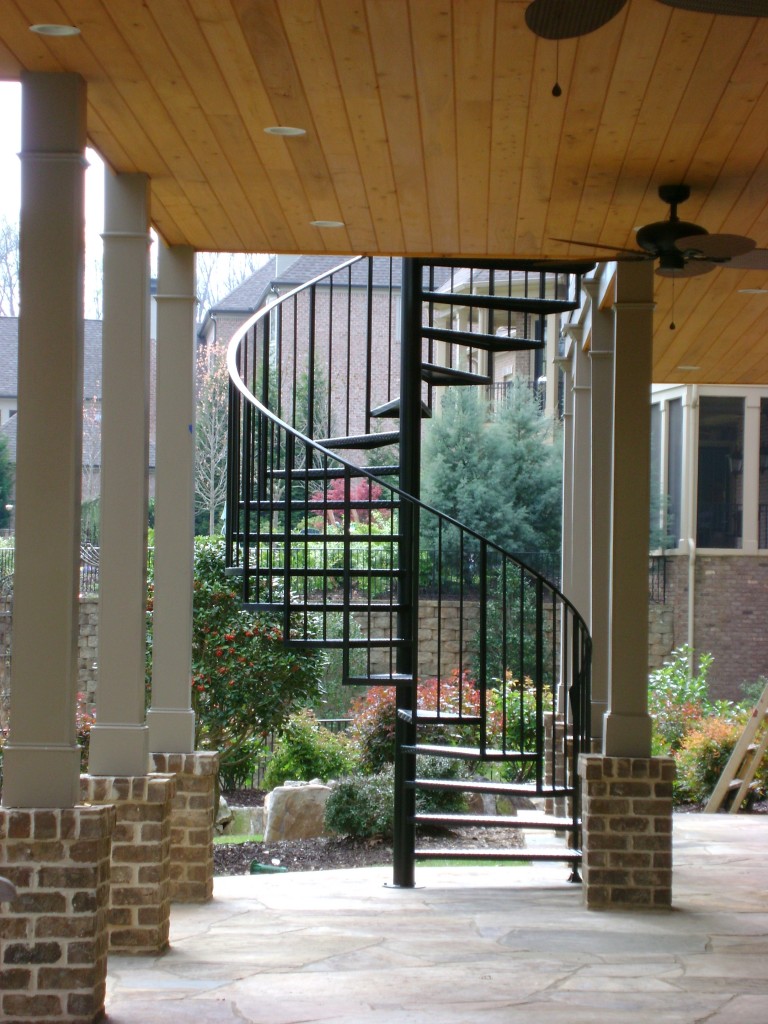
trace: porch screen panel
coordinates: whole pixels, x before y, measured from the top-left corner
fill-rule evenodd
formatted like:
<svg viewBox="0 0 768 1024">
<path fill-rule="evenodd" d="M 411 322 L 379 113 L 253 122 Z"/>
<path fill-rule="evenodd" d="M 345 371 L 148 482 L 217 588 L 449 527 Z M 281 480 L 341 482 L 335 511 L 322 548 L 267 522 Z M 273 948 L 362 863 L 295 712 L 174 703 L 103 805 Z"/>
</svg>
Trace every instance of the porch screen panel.
<svg viewBox="0 0 768 1024">
<path fill-rule="evenodd" d="M 700 400 L 699 417 L 698 487 L 697 500 L 697 547 L 728 549 L 742 547 L 743 489 L 743 462 L 745 405 L 743 398 L 702 396 Z"/>
<path fill-rule="evenodd" d="M 668 401 L 667 414 L 667 495 L 662 497 L 662 514 L 666 505 L 666 521 L 664 532 L 667 538 L 666 545 L 670 547 L 676 547 L 682 536 L 682 496 L 683 406 L 681 397 Z"/>
<path fill-rule="evenodd" d="M 758 510 L 758 548 L 763 549 L 768 548 L 768 399 L 762 398 L 760 405 L 759 471 Z"/>
</svg>

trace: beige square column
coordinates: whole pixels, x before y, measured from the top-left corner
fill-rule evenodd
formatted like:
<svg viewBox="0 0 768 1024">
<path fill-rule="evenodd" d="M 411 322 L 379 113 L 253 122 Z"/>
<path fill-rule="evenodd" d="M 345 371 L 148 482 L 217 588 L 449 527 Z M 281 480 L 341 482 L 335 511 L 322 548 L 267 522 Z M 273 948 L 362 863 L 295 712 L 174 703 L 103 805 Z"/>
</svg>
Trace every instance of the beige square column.
<svg viewBox="0 0 768 1024">
<path fill-rule="evenodd" d="M 168 247 L 161 244 L 158 263 L 157 318 L 157 413 L 152 702 L 148 717 L 153 762 L 157 771 L 175 774 L 176 790 L 171 813 L 171 899 L 180 902 L 205 902 L 212 897 L 213 841 L 218 753 L 194 750 L 194 714 L 191 707 L 191 664 L 193 595 L 194 528 L 195 354 L 195 253 L 187 247 Z"/>
<path fill-rule="evenodd" d="M 195 380 L 195 253 L 189 247 L 169 247 L 161 242 L 158 256 L 157 331 L 156 489 L 153 617 L 152 696 L 148 718 L 151 752 L 185 754 L 194 751 L 194 716 L 191 703 L 191 675 L 194 539 Z"/>
<path fill-rule="evenodd" d="M 10 737 L 4 752 L 3 805 L 9 807 L 73 807 L 79 800 L 79 750 L 76 743 L 75 712 L 76 703 L 82 426 L 84 228 L 84 184 L 86 129 L 86 86 L 77 75 L 26 74 L 22 81 L 22 201 L 20 225 L 20 310 L 19 327 L 13 659 L 11 681 Z"/>
<path fill-rule="evenodd" d="M 149 768 L 148 730 L 145 720 L 146 577 L 148 512 L 149 374 L 149 179 L 143 174 L 117 175 L 105 172 L 104 303 L 102 369 L 102 411 L 98 682 L 95 726 L 91 729 L 89 773 L 101 776 L 144 776 Z"/>
<path fill-rule="evenodd" d="M 4 911 L 0 998 L 0 1019 L 37 1024 L 42 1020 L 59 1019 L 75 1024 L 89 1024 L 104 1017 L 110 848 L 116 813 L 111 807 L 79 807 L 79 760 L 75 724 L 77 665 L 82 415 L 84 215 L 84 150 L 86 138 L 86 86 L 77 75 L 32 73 L 22 77 L 22 198 L 20 244 L 21 311 L 19 329 L 16 562 L 10 737 L 4 756 L 3 806 L 0 810 L 0 873 L 13 881 L 19 894 Z"/>
<path fill-rule="evenodd" d="M 613 377 L 613 440 L 611 461 L 610 578 L 606 620 L 604 608 L 593 628 L 602 630 L 600 652 L 604 655 L 605 631 L 609 640 L 608 686 L 602 754 L 581 755 L 579 765 L 582 787 L 582 834 L 584 897 L 588 908 L 652 907 L 669 908 L 672 898 L 672 789 L 675 763 L 670 758 L 651 758 L 651 721 L 648 711 L 648 563 L 650 475 L 650 410 L 653 322 L 653 264 L 647 263 L 618 264 L 613 305 L 614 340 Z M 596 499 L 606 494 L 607 451 L 600 448 L 595 466 Z M 600 289 L 591 291 L 593 305 L 600 306 Z M 600 398 L 603 417 L 606 380 L 602 380 Z M 603 503 L 594 506 L 594 515 L 605 516 Z M 593 586 L 605 588 L 605 579 L 594 578 Z"/>
<path fill-rule="evenodd" d="M 649 757 L 651 748 L 651 721 L 648 711 L 648 572 L 650 485 L 650 427 L 653 325 L 653 266 L 652 262 L 618 263 L 614 309 L 614 357 L 611 543 L 609 708 L 605 717 L 604 752 L 607 756 Z"/>
<path fill-rule="evenodd" d="M 610 524 L 611 502 L 613 416 L 613 311 L 600 309 L 597 282 L 586 282 L 587 290 L 592 298 L 589 359 L 591 364 L 591 512 L 590 516 L 591 536 L 590 554 L 591 558 L 590 628 L 592 636 L 592 737 L 601 749 L 604 719 L 608 706 L 608 687 L 610 640 L 610 585 L 611 533 Z"/>
</svg>

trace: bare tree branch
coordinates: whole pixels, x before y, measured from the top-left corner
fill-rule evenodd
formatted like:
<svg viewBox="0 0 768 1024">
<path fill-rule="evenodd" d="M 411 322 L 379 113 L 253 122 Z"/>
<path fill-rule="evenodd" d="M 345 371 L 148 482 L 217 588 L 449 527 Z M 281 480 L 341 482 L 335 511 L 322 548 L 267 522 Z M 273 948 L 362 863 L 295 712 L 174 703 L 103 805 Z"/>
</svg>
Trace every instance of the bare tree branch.
<svg viewBox="0 0 768 1024">
<path fill-rule="evenodd" d="M 198 323 L 202 322 L 206 312 L 222 298 L 231 292 L 263 265 L 267 258 L 264 254 L 243 254 L 198 252 L 196 258 L 197 294 L 198 303 L 197 312 Z"/>
<path fill-rule="evenodd" d="M 223 344 L 199 351 L 197 367 L 197 404 L 195 482 L 195 511 L 208 513 L 209 534 L 220 532 L 217 528 L 217 516 L 222 512 L 226 497 L 228 377 L 226 366 L 226 350 Z"/>
<path fill-rule="evenodd" d="M 19 305 L 19 230 L 17 225 L 9 222 L 4 218 L 0 218 L 0 315 L 14 317 L 18 315 Z"/>
</svg>

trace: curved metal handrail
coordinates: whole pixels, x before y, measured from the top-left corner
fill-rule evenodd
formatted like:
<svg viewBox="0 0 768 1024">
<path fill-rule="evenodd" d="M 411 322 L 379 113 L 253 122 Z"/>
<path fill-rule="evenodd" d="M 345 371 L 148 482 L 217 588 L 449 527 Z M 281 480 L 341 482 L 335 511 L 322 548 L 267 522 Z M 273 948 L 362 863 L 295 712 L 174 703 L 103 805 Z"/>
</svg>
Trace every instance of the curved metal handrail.
<svg viewBox="0 0 768 1024">
<path fill-rule="evenodd" d="M 332 460 L 356 475 L 365 477 L 376 483 L 454 528 L 458 529 L 513 563 L 533 578 L 541 581 L 544 586 L 571 611 L 577 621 L 587 630 L 586 622 L 566 595 L 548 578 L 493 541 L 484 537 L 470 527 L 406 492 L 396 485 L 380 477 L 366 467 L 356 465 L 308 436 L 282 419 L 257 398 L 241 378 L 238 362 L 238 354 L 242 343 L 252 328 L 271 313 L 279 304 L 320 283 L 329 277 L 365 258 L 357 256 L 291 290 L 269 305 L 257 311 L 236 330 L 227 347 L 227 366 L 231 382 L 247 401 L 279 428 L 322 456 Z"/>
</svg>

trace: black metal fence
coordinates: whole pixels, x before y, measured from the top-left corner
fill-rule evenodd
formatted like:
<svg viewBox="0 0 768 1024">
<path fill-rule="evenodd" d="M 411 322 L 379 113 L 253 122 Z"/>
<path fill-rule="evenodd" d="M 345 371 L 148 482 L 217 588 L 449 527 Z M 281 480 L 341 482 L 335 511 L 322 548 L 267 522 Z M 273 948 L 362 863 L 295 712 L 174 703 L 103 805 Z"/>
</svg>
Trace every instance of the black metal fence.
<svg viewBox="0 0 768 1024">
<path fill-rule="evenodd" d="M 99 590 L 99 549 L 91 544 L 83 544 L 81 548 L 80 581 L 80 597 L 95 597 Z M 4 594 L 8 595 L 12 593 L 15 561 L 15 549 L 11 547 L 2 547 L 0 551 L 0 595 Z M 148 568 L 152 567 L 154 556 L 154 548 L 149 548 L 148 553 Z"/>
<path fill-rule="evenodd" d="M 666 566 L 667 560 L 665 556 L 660 555 L 658 556 L 649 556 L 649 598 L 652 603 L 661 604 L 666 604 Z"/>
</svg>

